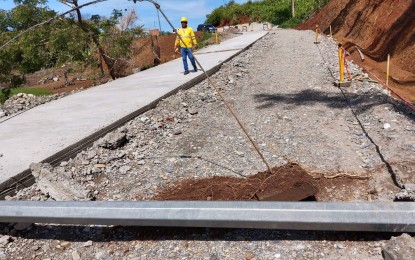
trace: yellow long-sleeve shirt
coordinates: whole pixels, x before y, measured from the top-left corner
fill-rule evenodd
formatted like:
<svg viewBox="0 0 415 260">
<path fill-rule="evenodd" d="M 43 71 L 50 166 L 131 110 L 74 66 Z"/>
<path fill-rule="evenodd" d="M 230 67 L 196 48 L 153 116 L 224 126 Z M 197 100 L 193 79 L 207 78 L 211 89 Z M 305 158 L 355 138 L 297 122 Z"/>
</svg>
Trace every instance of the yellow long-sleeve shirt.
<svg viewBox="0 0 415 260">
<path fill-rule="evenodd" d="M 181 48 L 187 48 L 185 47 L 191 48 L 195 45 L 197 45 L 197 43 L 195 35 L 193 29 L 190 27 L 186 27 L 188 28 L 183 28 L 177 29 L 177 34 L 180 35 L 184 42 L 183 44 L 182 40 L 181 42 L 178 36 L 176 37 L 175 46 L 180 45 Z"/>
</svg>

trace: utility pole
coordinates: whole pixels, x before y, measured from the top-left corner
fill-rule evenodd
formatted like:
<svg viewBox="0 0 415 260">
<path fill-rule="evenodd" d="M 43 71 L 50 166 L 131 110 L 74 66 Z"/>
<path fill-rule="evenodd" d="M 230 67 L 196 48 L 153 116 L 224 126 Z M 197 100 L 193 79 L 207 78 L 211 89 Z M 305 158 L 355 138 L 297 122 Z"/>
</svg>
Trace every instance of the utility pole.
<svg viewBox="0 0 415 260">
<path fill-rule="evenodd" d="M 295 17 L 295 0 L 291 0 L 291 5 L 292 17 Z"/>
</svg>

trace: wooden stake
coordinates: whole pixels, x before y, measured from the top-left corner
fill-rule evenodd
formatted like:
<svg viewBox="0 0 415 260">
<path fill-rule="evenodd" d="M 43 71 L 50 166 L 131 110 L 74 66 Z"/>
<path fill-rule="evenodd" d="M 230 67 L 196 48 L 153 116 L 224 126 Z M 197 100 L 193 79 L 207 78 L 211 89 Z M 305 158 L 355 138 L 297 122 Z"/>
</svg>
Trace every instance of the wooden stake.
<svg viewBox="0 0 415 260">
<path fill-rule="evenodd" d="M 386 82 L 386 86 L 388 86 L 389 80 L 390 64 L 390 56 L 388 53 L 387 62 L 387 67 Z"/>
<path fill-rule="evenodd" d="M 291 5 L 292 17 L 295 17 L 295 0 L 291 0 Z"/>
</svg>

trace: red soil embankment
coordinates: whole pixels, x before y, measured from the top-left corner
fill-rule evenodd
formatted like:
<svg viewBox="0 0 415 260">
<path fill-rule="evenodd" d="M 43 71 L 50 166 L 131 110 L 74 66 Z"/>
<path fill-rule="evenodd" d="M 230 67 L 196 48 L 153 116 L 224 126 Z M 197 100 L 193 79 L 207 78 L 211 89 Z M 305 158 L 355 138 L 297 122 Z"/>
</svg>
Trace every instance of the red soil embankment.
<svg viewBox="0 0 415 260">
<path fill-rule="evenodd" d="M 415 1 L 409 0 L 332 0 L 325 7 L 303 24 L 297 27 L 297 29 L 314 29 L 317 23 L 324 33 L 329 34 L 331 25 L 334 38 L 344 45 L 351 54 L 353 60 L 370 72 L 374 74 L 381 79 L 385 79 L 387 54 L 391 54 L 391 78 L 390 87 L 394 89 L 397 93 L 414 102 L 415 100 Z M 366 60 L 362 63 L 354 47 L 355 45 L 359 47 L 365 55 Z"/>
</svg>

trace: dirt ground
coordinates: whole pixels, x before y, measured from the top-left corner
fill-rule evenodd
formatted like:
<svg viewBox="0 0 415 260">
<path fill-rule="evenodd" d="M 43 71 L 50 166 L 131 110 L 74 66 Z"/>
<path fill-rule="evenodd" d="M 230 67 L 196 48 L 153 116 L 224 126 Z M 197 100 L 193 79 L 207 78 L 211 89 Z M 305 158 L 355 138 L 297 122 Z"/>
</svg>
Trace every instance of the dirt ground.
<svg viewBox="0 0 415 260">
<path fill-rule="evenodd" d="M 109 149 L 102 145 L 104 138 L 72 159 L 53 167 L 44 168 L 83 190 L 87 190 L 98 201 L 122 201 L 151 200 L 169 190 L 167 199 L 172 199 L 180 184 L 192 199 L 215 200 L 221 192 L 232 195 L 237 183 L 249 192 L 238 191 L 239 196 L 249 199 L 253 196 L 266 199 L 273 195 L 280 195 L 285 189 L 316 190 L 315 200 L 320 201 L 361 201 L 392 202 L 401 184 L 410 182 L 414 179 L 415 127 L 413 116 L 405 114 L 376 83 L 355 81 L 349 88 L 339 88 L 334 86 L 338 65 L 335 42 L 325 37 L 319 46 L 313 45 L 314 37 L 311 31 L 275 30 L 241 54 L 225 64 L 211 78 L 218 84 L 264 155 L 278 174 L 257 173 L 264 170 L 264 165 L 207 81 L 165 99 L 153 108 L 114 132 L 125 137 L 126 141 L 115 149 Z M 382 259 L 382 248 L 392 235 L 375 233 L 311 232 L 284 230 L 142 228 L 89 226 L 31 225 L 25 230 L 17 230 L 14 223 L 0 225 L 0 234 L 10 240 L 0 252 L 6 259 L 264 259 Z M 45 201 L 54 199 L 42 186 L 35 184 L 9 200 L 25 199 Z M 354 74 L 361 75 L 362 71 L 357 66 L 350 66 Z M 213 189 L 214 181 L 222 185 Z"/>
<path fill-rule="evenodd" d="M 330 177 L 314 173 L 314 177 L 305 171 L 300 165 L 293 163 L 273 168 L 271 175 L 268 171 L 258 173 L 244 178 L 230 177 L 222 177 L 216 176 L 211 178 L 196 180 L 183 180 L 160 192 L 155 196 L 154 200 L 194 200 L 229 201 L 299 201 L 308 200 L 318 201 L 347 200 L 354 191 L 346 187 L 352 187 L 359 190 L 368 190 L 369 186 L 369 177 L 353 177 L 341 174 Z M 368 197 L 361 197 L 365 201 Z"/>
<path fill-rule="evenodd" d="M 390 77 L 391 75 L 389 86 L 397 93 L 410 101 L 415 102 L 415 58 L 415 20 L 413 16 L 415 12 L 415 4 L 413 1 L 401 0 L 350 0 L 332 0 L 325 7 L 303 24 L 297 27 L 299 29 L 314 29 L 317 24 L 325 34 L 330 35 L 330 24 L 332 27 L 332 33 L 339 43 L 342 43 L 351 55 L 350 59 L 363 67 L 366 71 L 375 74 L 381 82 L 386 82 L 386 66 L 387 54 L 391 55 Z M 365 56 L 365 61 L 362 62 L 354 46 L 358 46 Z"/>
</svg>

